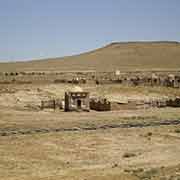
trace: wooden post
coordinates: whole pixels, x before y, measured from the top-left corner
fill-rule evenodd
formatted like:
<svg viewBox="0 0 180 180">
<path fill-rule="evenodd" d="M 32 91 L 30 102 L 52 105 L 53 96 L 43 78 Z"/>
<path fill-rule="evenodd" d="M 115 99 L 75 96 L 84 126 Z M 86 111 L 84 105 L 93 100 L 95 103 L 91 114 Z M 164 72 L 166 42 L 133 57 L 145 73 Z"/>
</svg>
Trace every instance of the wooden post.
<svg viewBox="0 0 180 180">
<path fill-rule="evenodd" d="M 54 98 L 53 103 L 53 107 L 55 111 L 56 108 L 56 103 Z"/>
<path fill-rule="evenodd" d="M 41 110 L 45 109 L 44 108 L 44 103 L 45 102 L 41 101 Z"/>
</svg>

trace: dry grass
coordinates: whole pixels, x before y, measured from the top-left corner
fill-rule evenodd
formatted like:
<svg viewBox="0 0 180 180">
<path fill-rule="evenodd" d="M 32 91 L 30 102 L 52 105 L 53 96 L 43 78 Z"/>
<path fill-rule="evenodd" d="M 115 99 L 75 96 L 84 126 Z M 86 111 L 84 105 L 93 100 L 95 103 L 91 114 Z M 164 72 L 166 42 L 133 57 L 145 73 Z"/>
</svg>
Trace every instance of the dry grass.
<svg viewBox="0 0 180 180">
<path fill-rule="evenodd" d="M 31 61 L 23 63 L 2 63 L 0 66 L 0 71 L 11 71 L 13 72 L 16 68 L 16 71 L 33 71 L 37 70 L 42 71 L 69 71 L 80 70 L 84 71 L 88 70 L 107 71 L 113 71 L 117 69 L 124 70 L 150 70 L 154 69 L 165 70 L 180 69 L 180 60 L 179 62 L 180 54 L 180 44 L 175 42 L 138 42 L 136 43 L 114 43 L 107 46 L 103 48 L 87 53 L 76 56 L 61 58 L 50 59 L 35 61 Z"/>
<path fill-rule="evenodd" d="M 157 175 L 159 171 L 158 168 L 162 166 L 170 167 L 178 165 L 180 159 L 178 142 L 180 141 L 172 136 L 167 137 L 169 130 L 173 131 L 174 127 L 153 128 L 149 128 L 141 129 L 141 128 L 126 130 L 127 129 L 86 132 L 74 132 L 72 133 L 68 132 L 58 133 L 26 135 L 20 136 L 0 137 L 0 147 L 1 145 L 0 154 L 0 179 L 7 180 L 12 180 L 23 179 L 28 180 L 35 179 L 33 180 L 49 179 L 53 180 L 62 179 L 62 180 L 69 179 L 85 179 L 89 180 L 93 179 L 98 180 L 111 178 L 112 180 L 121 179 L 136 179 L 137 170 L 134 174 L 129 173 L 125 174 L 123 173 L 125 169 L 132 168 L 144 168 L 144 173 L 142 174 L 138 171 L 139 176 L 147 177 Z M 151 130 L 154 135 L 152 140 L 150 141 L 140 135 L 148 132 Z M 129 158 L 121 158 L 128 152 L 132 152 L 137 155 Z M 157 169 L 155 174 L 153 170 L 147 170 L 150 168 Z M 118 164 L 115 167 L 114 164 Z"/>
<path fill-rule="evenodd" d="M 27 134 L 19 133 L 6 136 L 0 136 L 0 179 L 5 180 L 17 180 L 21 179 L 26 180 L 80 180 L 136 180 L 144 178 L 158 179 L 159 177 L 178 176 L 180 156 L 180 149 L 179 144 L 180 138 L 179 129 L 179 125 L 175 126 L 146 127 L 142 128 L 138 127 L 130 128 L 97 128 L 102 126 L 109 127 L 113 125 L 133 123 L 142 123 L 154 121 L 180 119 L 180 109 L 170 108 L 133 110 L 105 112 L 85 112 L 79 113 L 75 112 L 67 113 L 59 111 L 49 110 L 39 111 L 31 109 L 23 109 L 27 104 L 31 104 L 37 105 L 42 98 L 57 97 L 63 97 L 65 91 L 74 87 L 71 85 L 34 85 L 4 85 L 5 90 L 0 93 L 0 130 L 8 133 L 8 130 L 14 129 L 14 131 L 29 131 L 35 129 L 48 129 L 63 128 L 68 129 L 73 128 L 78 130 L 72 132 L 68 131 L 60 132 L 51 131 L 44 133 L 35 132 Z M 89 90 L 92 95 L 100 95 L 113 97 L 124 96 L 139 98 L 169 95 L 174 96 L 178 94 L 179 90 L 159 88 L 129 87 L 118 85 L 107 85 L 103 86 L 85 85 L 80 86 L 85 90 Z M 92 130 L 81 130 L 84 128 L 95 128 Z M 13 100 L 19 99 L 17 102 Z M 161 169 L 162 166 L 166 168 Z"/>
</svg>

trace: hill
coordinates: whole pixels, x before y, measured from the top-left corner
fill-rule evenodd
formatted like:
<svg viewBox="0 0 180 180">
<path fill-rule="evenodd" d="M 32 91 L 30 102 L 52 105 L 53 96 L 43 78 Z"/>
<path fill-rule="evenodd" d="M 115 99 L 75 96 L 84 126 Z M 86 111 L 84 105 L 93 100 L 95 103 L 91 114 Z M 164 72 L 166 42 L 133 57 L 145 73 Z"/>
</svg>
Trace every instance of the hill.
<svg viewBox="0 0 180 180">
<path fill-rule="evenodd" d="M 159 69 L 163 70 L 172 69 L 180 69 L 180 42 L 132 42 L 120 43 L 112 43 L 102 48 L 86 53 L 74 56 L 65 57 L 40 60 L 35 60 L 26 62 L 4 63 L 0 63 L 0 71 L 61 71 L 84 71 L 89 70 L 106 71 L 110 71 L 118 69 L 123 70 L 146 70 L 155 69 L 153 70 Z"/>
</svg>

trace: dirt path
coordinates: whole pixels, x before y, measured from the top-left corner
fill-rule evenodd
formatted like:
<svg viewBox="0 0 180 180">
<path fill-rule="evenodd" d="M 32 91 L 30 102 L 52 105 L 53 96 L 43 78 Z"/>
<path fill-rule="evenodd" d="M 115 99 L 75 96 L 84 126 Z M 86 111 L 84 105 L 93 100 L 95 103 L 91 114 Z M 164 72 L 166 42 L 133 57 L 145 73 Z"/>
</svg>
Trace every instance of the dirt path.
<svg viewBox="0 0 180 180">
<path fill-rule="evenodd" d="M 90 124 L 89 127 L 81 127 L 63 128 L 41 128 L 23 129 L 0 129 L 0 136 L 4 136 L 21 135 L 29 134 L 42 133 L 49 133 L 56 132 L 71 131 L 69 132 L 76 131 L 88 131 L 104 129 L 124 128 L 141 128 L 150 127 L 163 126 L 178 125 L 180 124 L 180 120 L 163 120 L 159 121 L 155 121 L 138 123 L 137 122 L 133 123 L 112 124 L 105 124 L 100 126 L 92 127 Z"/>
</svg>

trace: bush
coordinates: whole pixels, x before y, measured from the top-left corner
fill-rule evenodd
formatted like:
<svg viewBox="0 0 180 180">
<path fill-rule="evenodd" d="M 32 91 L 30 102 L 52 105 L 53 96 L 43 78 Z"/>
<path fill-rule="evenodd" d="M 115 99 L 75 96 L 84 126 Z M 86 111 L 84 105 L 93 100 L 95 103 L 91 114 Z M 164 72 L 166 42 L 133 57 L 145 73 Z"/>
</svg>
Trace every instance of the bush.
<svg viewBox="0 0 180 180">
<path fill-rule="evenodd" d="M 177 133 L 180 133 L 180 129 L 177 129 L 173 132 Z"/>
<path fill-rule="evenodd" d="M 127 152 L 123 154 L 123 158 L 128 158 L 135 157 L 137 155 L 134 153 Z"/>
</svg>

